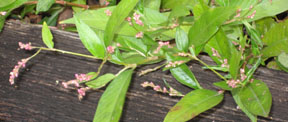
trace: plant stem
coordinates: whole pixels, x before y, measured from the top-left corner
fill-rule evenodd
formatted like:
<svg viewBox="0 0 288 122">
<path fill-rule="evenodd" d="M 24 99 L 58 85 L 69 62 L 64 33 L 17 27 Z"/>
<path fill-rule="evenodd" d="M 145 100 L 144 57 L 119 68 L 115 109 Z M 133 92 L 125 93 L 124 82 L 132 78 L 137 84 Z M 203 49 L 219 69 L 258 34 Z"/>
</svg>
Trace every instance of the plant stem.
<svg viewBox="0 0 288 122">
<path fill-rule="evenodd" d="M 97 74 L 97 77 L 100 73 L 102 68 L 103 67 L 107 60 L 107 58 L 105 57 L 100 65 L 96 74 Z"/>
<path fill-rule="evenodd" d="M 102 8 L 106 6 L 95 5 L 91 6 L 82 4 L 80 4 L 69 2 L 56 0 L 55 3 L 58 4 L 66 6 L 65 5 L 80 7 L 85 9 L 89 9 Z M 24 4 L 36 4 L 39 2 L 37 1 L 28 1 Z"/>
<path fill-rule="evenodd" d="M 166 63 L 163 64 L 152 69 L 147 69 L 143 71 L 140 71 L 142 72 L 138 75 L 141 76 L 142 76 L 148 73 L 153 72 L 157 70 L 166 65 Z"/>
<path fill-rule="evenodd" d="M 38 48 L 42 50 L 52 51 L 56 52 L 60 52 L 64 54 L 69 54 L 83 57 L 87 58 L 96 59 L 100 59 L 98 58 L 90 55 L 86 55 L 84 54 L 78 53 L 67 51 L 62 50 L 53 48 L 38 47 L 32 47 L 34 48 Z"/>
<path fill-rule="evenodd" d="M 221 78 L 226 81 L 228 81 L 226 78 L 212 68 L 207 64 L 198 58 L 196 57 L 191 57 L 191 56 L 189 57 L 198 61 L 202 64 L 208 68 Z"/>
<path fill-rule="evenodd" d="M 39 49 L 37 52 L 28 58 L 27 59 L 29 60 L 33 58 L 38 55 L 41 51 L 43 49 Z"/>
</svg>

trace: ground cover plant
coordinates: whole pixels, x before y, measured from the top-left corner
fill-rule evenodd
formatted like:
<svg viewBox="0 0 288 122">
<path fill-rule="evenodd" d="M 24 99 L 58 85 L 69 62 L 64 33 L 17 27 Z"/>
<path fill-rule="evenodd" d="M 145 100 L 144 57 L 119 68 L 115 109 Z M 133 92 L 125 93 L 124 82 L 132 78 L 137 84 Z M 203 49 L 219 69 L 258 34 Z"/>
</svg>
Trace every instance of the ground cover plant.
<svg viewBox="0 0 288 122">
<path fill-rule="evenodd" d="M 95 59 L 103 61 L 97 71 L 90 71 L 86 74 L 75 74 L 75 79 L 61 82 L 64 88 L 71 89 L 77 89 L 80 101 L 88 92 L 105 87 L 105 91 L 99 100 L 93 121 L 102 122 L 119 121 L 133 72 L 136 68 L 143 65 L 158 64 L 155 68 L 142 71 L 140 75 L 144 75 L 157 70 L 170 71 L 174 78 L 183 85 L 191 88 L 191 92 L 184 94 L 179 92 L 166 83 L 165 87 L 156 85 L 152 82 L 142 82 L 142 87 L 151 87 L 157 92 L 168 93 L 166 95 L 183 97 L 167 114 L 163 122 L 181 122 L 190 120 L 201 113 L 219 104 L 223 99 L 224 92 L 230 92 L 238 106 L 253 122 L 257 122 L 257 116 L 268 117 L 272 103 L 272 97 L 268 87 L 265 83 L 253 77 L 254 71 L 260 66 L 286 71 L 288 67 L 288 20 L 282 17 L 287 17 L 287 0 L 243 0 L 239 1 L 233 0 L 122 0 L 118 3 L 114 1 L 104 1 L 102 6 L 88 6 L 85 0 L 41 0 L 37 1 L 25 0 L 12 0 L 8 1 L 0 1 L 0 28 L 2 28 L 6 18 L 22 18 L 28 13 L 43 14 L 43 18 L 39 23 L 43 24 L 42 33 L 42 39 L 47 47 L 37 47 L 30 43 L 25 44 L 19 41 L 20 49 L 29 50 L 38 50 L 35 54 L 18 62 L 11 72 L 9 81 L 11 85 L 15 84 L 21 68 L 25 68 L 26 63 L 43 51 L 53 51 Z M 65 6 L 71 6 L 74 11 L 73 17 L 59 23 L 75 25 L 65 30 L 77 32 L 83 44 L 92 55 L 80 54 L 76 52 L 71 52 L 54 48 L 53 36 L 48 26 L 56 25 L 58 16 Z M 198 81 L 186 63 L 195 60 L 202 64 L 205 69 L 210 70 L 222 79 L 222 81 L 215 81 L 214 85 L 219 87 L 219 92 L 201 87 L 202 81 Z M 102 67 L 107 61 L 124 67 L 117 74 L 107 73 L 100 75 Z M 216 65 L 209 65 L 198 58 L 198 54 L 209 55 Z"/>
</svg>

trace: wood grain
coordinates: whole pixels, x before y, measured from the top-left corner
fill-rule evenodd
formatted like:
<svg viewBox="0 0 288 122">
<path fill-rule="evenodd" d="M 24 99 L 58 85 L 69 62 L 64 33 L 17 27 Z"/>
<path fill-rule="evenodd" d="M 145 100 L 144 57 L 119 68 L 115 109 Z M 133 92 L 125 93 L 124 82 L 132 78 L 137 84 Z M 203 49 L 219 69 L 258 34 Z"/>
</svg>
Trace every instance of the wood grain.
<svg viewBox="0 0 288 122">
<path fill-rule="evenodd" d="M 19 78 L 16 81 L 16 88 L 8 83 L 9 73 L 17 62 L 23 58 L 31 56 L 35 51 L 29 51 L 17 50 L 19 41 L 26 42 L 32 42 L 33 45 L 44 46 L 41 40 L 41 26 L 25 24 L 17 21 L 8 21 L 5 26 L 3 31 L 0 35 L 0 121 L 15 122 L 38 122 L 42 121 L 57 122 L 92 122 L 97 103 L 104 89 L 90 93 L 81 101 L 78 100 L 76 91 L 64 89 L 60 85 L 56 85 L 56 80 L 65 81 L 72 79 L 75 73 L 86 73 L 92 71 L 96 71 L 101 62 L 99 61 L 63 54 L 52 52 L 43 52 L 27 64 L 27 68 L 21 71 Z M 121 121 L 126 122 L 162 122 L 169 109 L 181 98 L 174 97 L 170 97 L 164 94 L 159 94 L 148 88 L 143 88 L 139 85 L 145 81 L 151 81 L 157 84 L 164 86 L 162 79 L 164 78 L 176 89 L 184 93 L 188 93 L 191 89 L 176 82 L 176 81 L 169 72 L 157 71 L 140 77 L 136 74 L 143 70 L 152 66 L 143 66 L 137 70 L 133 77 L 132 83 L 129 88 Z M 287 111 L 288 113 L 288 81 L 287 83 L 288 74 L 284 72 L 261 68 L 257 70 L 255 77 L 267 83 L 271 91 L 273 99 L 273 103 L 270 118 L 259 118 L 259 122 L 271 121 L 283 122 L 288 121 Z M 238 110 L 230 94 L 226 93 L 223 102 L 207 112 L 201 114 L 191 121 L 196 122 L 223 122 L 227 121 L 238 122 L 248 122 L 249 120 L 241 110 Z M 63 31 L 52 28 L 56 48 L 80 53 L 89 54 L 82 45 L 77 34 Z M 221 80 L 209 70 L 203 70 L 198 62 L 191 62 L 188 64 L 194 73 L 202 86 L 205 88 L 217 90 L 211 83 Z M 123 67 L 109 63 L 103 67 L 103 73 L 115 73 Z M 206 62 L 211 64 L 212 62 L 208 57 L 202 56 L 201 58 Z"/>
</svg>

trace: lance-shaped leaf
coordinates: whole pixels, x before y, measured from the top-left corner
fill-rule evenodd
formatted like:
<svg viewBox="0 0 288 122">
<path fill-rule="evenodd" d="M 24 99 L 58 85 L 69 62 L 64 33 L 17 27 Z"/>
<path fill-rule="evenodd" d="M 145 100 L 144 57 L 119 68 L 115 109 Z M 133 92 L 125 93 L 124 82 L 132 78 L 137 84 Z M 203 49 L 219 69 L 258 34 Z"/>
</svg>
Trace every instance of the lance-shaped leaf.
<svg viewBox="0 0 288 122">
<path fill-rule="evenodd" d="M 233 48 L 232 51 L 231 55 L 232 55 L 229 61 L 229 72 L 234 80 L 235 79 L 236 79 L 240 68 L 241 54 L 240 52 Z"/>
<path fill-rule="evenodd" d="M 259 80 L 254 80 L 253 83 L 251 83 L 246 86 L 240 90 L 238 94 L 240 98 L 241 101 L 247 110 L 253 114 L 261 116 L 268 117 L 272 103 L 272 98 L 269 89 L 265 83 Z"/>
<path fill-rule="evenodd" d="M 38 0 L 38 2 L 36 8 L 36 14 L 38 14 L 40 12 L 47 11 L 55 2 L 55 0 Z"/>
<path fill-rule="evenodd" d="M 72 0 L 72 3 L 80 4 L 84 4 L 85 5 L 86 4 L 86 0 Z M 72 8 L 75 13 L 76 13 L 80 12 L 84 10 L 83 8 L 73 6 Z"/>
<path fill-rule="evenodd" d="M 176 35 L 175 39 L 177 48 L 182 51 L 187 52 L 188 50 L 189 42 L 187 33 L 182 29 L 179 27 L 176 29 Z"/>
<path fill-rule="evenodd" d="M 53 48 L 54 46 L 54 42 L 51 40 L 53 40 L 53 36 L 49 28 L 46 23 L 47 22 L 44 22 L 42 28 L 42 39 L 45 45 L 49 48 Z"/>
<path fill-rule="evenodd" d="M 187 94 L 173 107 L 170 110 L 166 116 L 164 120 L 164 122 L 184 122 L 189 120 L 195 117 L 199 114 L 215 106 L 221 102 L 223 98 L 223 94 L 219 94 L 218 92 L 210 90 L 204 89 L 197 89 Z"/>
<path fill-rule="evenodd" d="M 202 88 L 198 82 L 196 78 L 192 72 L 186 64 L 183 64 L 179 66 L 174 68 L 170 69 L 170 71 L 176 80 L 185 85 L 192 88 L 197 89 L 202 89 Z"/>
<path fill-rule="evenodd" d="M 267 45 L 267 47 L 266 47 L 262 50 L 263 58 L 263 59 L 267 60 L 266 59 L 273 56 L 277 56 L 284 52 L 288 53 L 288 20 L 283 21 L 285 22 L 281 22 L 272 27 L 264 36 L 264 38 L 262 39 L 265 45 Z"/>
<path fill-rule="evenodd" d="M 196 21 L 195 21 L 194 25 L 190 28 L 189 33 L 189 37 L 190 45 L 194 45 L 196 53 L 197 56 L 201 51 L 204 46 L 207 42 L 218 30 L 221 25 L 235 12 L 235 8 L 223 7 L 216 7 L 218 8 L 211 9 L 204 12 L 200 18 Z"/>
<path fill-rule="evenodd" d="M 97 108 L 94 118 L 93 122 L 118 122 L 121 116 L 122 110 L 123 112 L 123 107 L 125 99 L 126 93 L 128 89 L 133 71 L 132 69 L 128 70 L 127 70 L 121 73 L 111 82 L 101 97 L 99 102 Z"/>
<path fill-rule="evenodd" d="M 246 107 L 245 107 L 240 99 L 239 94 L 240 88 L 234 88 L 236 89 L 232 89 L 231 93 L 232 93 L 235 103 L 236 101 L 237 107 L 238 105 L 240 109 L 248 116 L 251 121 L 252 122 L 257 122 L 257 116 L 248 111 Z"/>
<path fill-rule="evenodd" d="M 100 40 L 100 39 L 97 35 L 92 29 L 76 16 L 75 15 L 74 19 L 79 36 L 83 44 L 89 52 L 93 55 L 98 58 L 104 58 L 106 50 L 105 47 L 104 42 Z"/>
<path fill-rule="evenodd" d="M 113 79 L 114 79 L 115 75 L 114 77 L 114 74 L 108 73 L 106 74 L 105 74 L 101 76 L 96 79 L 85 83 L 87 86 L 91 88 L 96 89 L 100 88 L 104 86 L 108 83 Z"/>
<path fill-rule="evenodd" d="M 106 46 L 107 45 L 109 45 L 113 39 L 115 33 L 119 27 L 125 19 L 130 13 L 134 8 L 138 2 L 140 0 L 121 0 L 121 1 L 114 10 L 113 9 L 112 15 L 109 19 L 106 26 L 104 38 Z"/>
<path fill-rule="evenodd" d="M 7 6 L 11 4 L 17 0 L 10 0 L 4 1 L 6 0 L 1 0 L 0 3 L 0 8 L 3 7 Z"/>
</svg>

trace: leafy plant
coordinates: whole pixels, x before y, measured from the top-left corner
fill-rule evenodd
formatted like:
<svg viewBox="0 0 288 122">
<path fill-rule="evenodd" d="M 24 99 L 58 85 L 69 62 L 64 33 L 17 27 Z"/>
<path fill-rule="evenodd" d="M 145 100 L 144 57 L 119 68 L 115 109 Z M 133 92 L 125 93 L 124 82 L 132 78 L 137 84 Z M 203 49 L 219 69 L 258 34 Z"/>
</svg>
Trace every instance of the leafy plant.
<svg viewBox="0 0 288 122">
<path fill-rule="evenodd" d="M 15 79 L 18 75 L 19 69 L 25 67 L 25 63 L 44 50 L 49 51 L 53 51 L 96 59 L 103 60 L 97 72 L 92 72 L 85 74 L 75 74 L 76 79 L 61 83 L 65 88 L 74 87 L 78 88 L 79 99 L 82 99 L 87 91 L 101 88 L 108 85 L 99 102 L 93 121 L 119 121 L 123 108 L 126 93 L 128 89 L 134 69 L 142 65 L 157 64 L 160 66 L 142 71 L 140 75 L 144 75 L 162 68 L 170 71 L 173 77 L 182 84 L 192 88 L 190 92 L 183 97 L 168 113 L 164 120 L 166 122 L 177 122 L 188 121 L 203 112 L 219 104 L 223 99 L 223 92 L 231 92 L 236 103 L 241 109 L 253 122 L 257 122 L 257 116 L 261 116 L 268 117 L 272 103 L 272 98 L 268 86 L 263 82 L 253 78 L 253 74 L 260 65 L 265 65 L 265 61 L 270 58 L 274 58 L 273 64 L 279 66 L 282 70 L 287 71 L 288 66 L 287 62 L 288 30 L 288 20 L 279 20 L 276 15 L 288 10 L 286 4 L 288 0 L 243 0 L 239 1 L 233 0 L 217 0 L 213 1 L 203 0 L 164 0 L 122 0 L 118 5 L 114 5 L 115 1 L 109 1 L 112 3 L 109 7 L 103 6 L 96 9 L 87 5 L 85 1 L 77 0 L 63 2 L 56 0 L 41 0 L 37 1 L 19 0 L 13 0 L 9 2 L 0 2 L 0 27 L 2 28 L 5 20 L 9 15 L 13 9 L 17 8 L 22 5 L 32 4 L 36 4 L 36 14 L 47 11 L 53 4 L 68 5 L 72 6 L 75 12 L 74 17 L 60 22 L 62 24 L 75 24 L 78 33 L 83 44 L 92 55 L 87 55 L 56 49 L 54 48 L 53 37 L 45 21 L 43 23 L 42 36 L 44 44 L 48 47 L 36 47 L 29 44 L 19 43 L 20 48 L 28 50 L 38 49 L 37 53 L 28 58 L 21 60 L 11 73 L 9 81 L 13 85 Z M 214 85 L 220 88 L 219 92 L 203 88 L 200 84 L 206 81 L 198 81 L 186 63 L 195 60 L 204 65 L 203 68 L 211 70 L 223 80 L 221 81 L 215 81 Z M 102 66 L 108 61 L 115 64 L 124 66 L 124 68 L 116 74 L 109 73 L 99 76 L 102 68 Z M 152 83 L 146 82 L 142 84 L 143 88 L 148 86 L 159 92 L 168 93 L 172 96 L 184 96 L 167 84 L 169 90 L 161 87 Z M 198 54 L 207 54 L 215 61 L 216 65 L 209 65 L 198 58 Z M 22 12 L 25 14 L 28 8 L 25 7 Z M 28 11 L 32 11 L 35 7 L 31 7 Z M 224 77 L 219 72 L 226 73 Z"/>
</svg>

